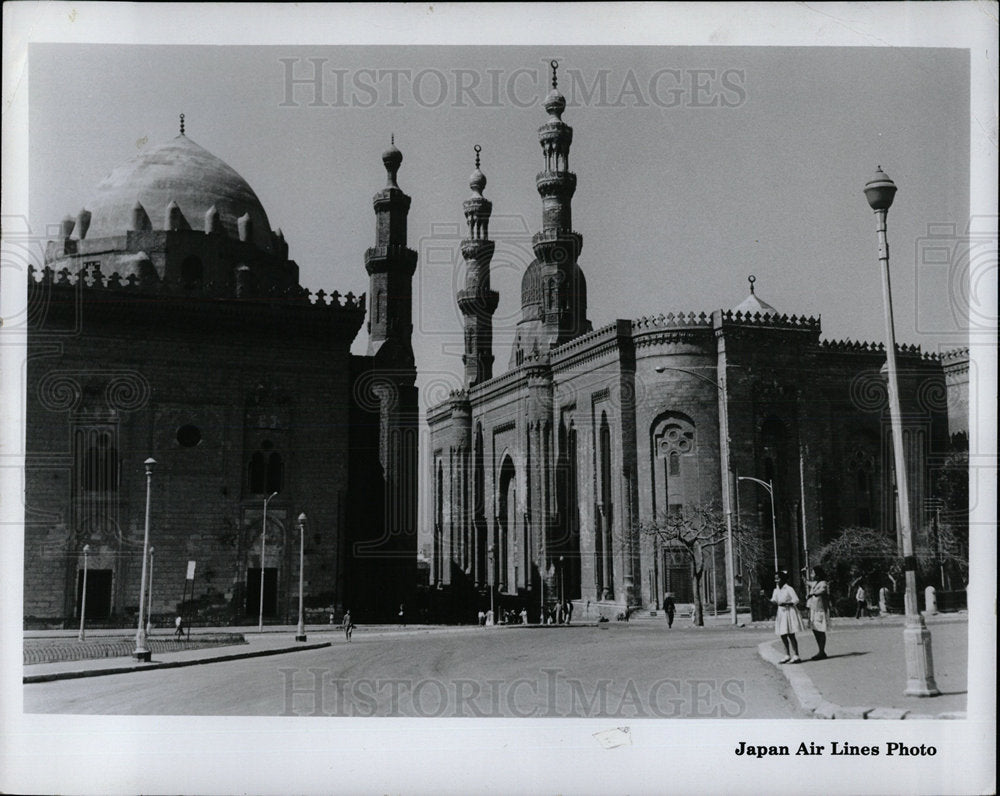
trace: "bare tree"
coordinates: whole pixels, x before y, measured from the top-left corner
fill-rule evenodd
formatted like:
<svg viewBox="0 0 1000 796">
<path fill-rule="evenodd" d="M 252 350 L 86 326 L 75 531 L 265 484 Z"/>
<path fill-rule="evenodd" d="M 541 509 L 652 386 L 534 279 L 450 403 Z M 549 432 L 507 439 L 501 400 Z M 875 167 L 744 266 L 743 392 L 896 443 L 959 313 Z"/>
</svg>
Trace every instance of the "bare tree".
<svg viewBox="0 0 1000 796">
<path fill-rule="evenodd" d="M 659 542 L 662 547 L 684 551 L 692 565 L 692 576 L 695 605 L 694 623 L 698 626 L 704 626 L 704 614 L 701 585 L 704 575 L 707 555 L 715 548 L 725 543 L 728 534 L 725 516 L 716 504 L 700 504 L 692 506 L 685 506 L 677 510 L 662 513 L 654 520 L 643 524 L 640 528 L 640 533 Z"/>
</svg>

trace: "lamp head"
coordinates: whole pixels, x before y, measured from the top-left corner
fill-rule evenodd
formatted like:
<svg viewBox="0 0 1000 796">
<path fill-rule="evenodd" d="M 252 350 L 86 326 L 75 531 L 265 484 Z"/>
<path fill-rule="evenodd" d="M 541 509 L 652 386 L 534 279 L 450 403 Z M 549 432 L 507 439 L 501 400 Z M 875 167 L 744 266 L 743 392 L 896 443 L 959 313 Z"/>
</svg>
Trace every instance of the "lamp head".
<svg viewBox="0 0 1000 796">
<path fill-rule="evenodd" d="M 888 210 L 891 206 L 898 186 L 882 171 L 881 166 L 878 166 L 875 175 L 865 186 L 864 191 L 867 201 L 873 210 Z"/>
<path fill-rule="evenodd" d="M 298 523 L 299 525 L 303 525 L 307 522 L 307 517 L 305 513 L 303 511 L 298 517 Z"/>
<path fill-rule="evenodd" d="M 145 471 L 147 475 L 151 474 L 154 466 L 158 463 L 151 456 L 144 461 Z"/>
</svg>

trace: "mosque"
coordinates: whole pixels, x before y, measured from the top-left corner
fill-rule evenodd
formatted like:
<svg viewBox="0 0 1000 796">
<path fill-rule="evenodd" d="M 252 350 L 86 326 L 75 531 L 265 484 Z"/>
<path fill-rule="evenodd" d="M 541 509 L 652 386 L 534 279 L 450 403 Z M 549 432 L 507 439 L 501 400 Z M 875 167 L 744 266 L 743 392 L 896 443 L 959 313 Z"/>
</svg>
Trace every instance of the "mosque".
<svg viewBox="0 0 1000 796">
<path fill-rule="evenodd" d="M 240 175 L 185 134 L 183 115 L 179 135 L 119 165 L 99 184 L 83 209 L 63 221 L 58 239 L 47 242 L 44 267 L 30 273 L 26 411 L 24 616 L 29 623 L 78 620 L 84 596 L 88 623 L 133 621 L 139 606 L 145 530 L 149 525 L 149 614 L 171 621 L 179 603 L 196 622 L 296 621 L 300 578 L 308 607 L 323 617 L 350 608 L 357 622 L 391 618 L 414 587 L 416 555 L 417 405 L 410 287 L 418 255 L 406 246 L 409 199 L 396 182 L 403 155 L 393 144 L 382 156 L 388 182 L 374 197 L 376 241 L 363 255 L 370 282 L 369 298 L 306 290 L 280 228 L 275 230 L 253 189 Z M 350 349 L 368 311 L 368 354 L 352 356 Z"/>
<path fill-rule="evenodd" d="M 583 235 L 573 229 L 571 205 L 578 181 L 568 164 L 574 129 L 562 119 L 567 103 L 559 92 L 553 63 L 552 89 L 543 104 L 548 116 L 538 130 L 543 162 L 535 180 L 542 207 L 541 229 L 533 237 L 534 260 L 526 267 L 521 284 L 521 315 L 505 372 L 494 373 L 492 317 L 500 299 L 490 284 L 492 203 L 483 195 L 487 181 L 477 162 L 463 208 L 469 235 L 460 243 L 467 279 L 456 300 L 464 321 L 464 387 L 426 411 L 430 434 L 430 469 L 426 492 L 432 514 L 429 585 L 453 615 L 469 620 L 486 607 L 527 611 L 531 622 L 572 601 L 577 615 L 613 617 L 638 608 L 657 609 L 667 591 L 681 604 L 694 601 L 691 563 L 679 547 L 642 530 L 661 518 L 715 505 L 735 528 L 755 528 L 767 550 L 764 566 L 750 567 L 735 542 L 716 545 L 708 555 L 702 602 L 723 610 L 732 598 L 746 601 L 746 588 L 771 584 L 772 563 L 798 574 L 814 551 L 844 526 L 896 528 L 882 344 L 822 339 L 820 320 L 776 309 L 757 294 L 753 276 L 746 299 L 733 308 L 617 320 L 595 327 L 588 315 L 586 278 L 581 263 Z M 913 528 L 925 530 L 932 469 L 949 451 L 949 404 L 959 404 L 967 382 L 968 350 L 946 359 L 904 345 L 898 348 Z"/>
</svg>

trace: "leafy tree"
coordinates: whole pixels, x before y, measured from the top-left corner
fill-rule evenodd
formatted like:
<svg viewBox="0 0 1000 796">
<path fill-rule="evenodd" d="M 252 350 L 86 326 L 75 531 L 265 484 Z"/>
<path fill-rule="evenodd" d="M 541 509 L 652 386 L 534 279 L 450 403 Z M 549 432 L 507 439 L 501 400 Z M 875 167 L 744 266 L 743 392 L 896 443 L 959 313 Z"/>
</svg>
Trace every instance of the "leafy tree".
<svg viewBox="0 0 1000 796">
<path fill-rule="evenodd" d="M 863 527 L 847 527 L 819 550 L 816 562 L 826 569 L 833 590 L 840 592 L 843 597 L 853 597 L 853 591 L 859 583 L 883 584 L 887 578 L 894 582 L 902 576 L 902 568 L 895 536 L 884 531 Z"/>
<path fill-rule="evenodd" d="M 716 504 L 684 506 L 679 510 L 661 513 L 655 520 L 643 524 L 639 530 L 644 536 L 657 540 L 662 547 L 683 551 L 692 564 L 692 577 L 695 600 L 694 623 L 699 626 L 704 626 L 704 611 L 701 587 L 708 555 L 719 545 L 724 545 L 727 537 L 726 517 Z"/>
</svg>

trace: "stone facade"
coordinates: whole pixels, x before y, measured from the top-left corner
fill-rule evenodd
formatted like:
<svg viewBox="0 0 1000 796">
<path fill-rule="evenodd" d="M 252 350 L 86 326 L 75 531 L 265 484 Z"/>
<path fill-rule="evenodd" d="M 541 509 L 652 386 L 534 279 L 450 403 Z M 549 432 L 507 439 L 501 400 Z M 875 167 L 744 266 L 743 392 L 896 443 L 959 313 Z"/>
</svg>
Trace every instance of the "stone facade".
<svg viewBox="0 0 1000 796">
<path fill-rule="evenodd" d="M 416 408 L 409 305 L 416 255 L 405 248 L 407 198 L 394 182 L 401 158 L 395 147 L 383 156 L 392 186 L 376 196 L 376 245 L 365 258 L 375 291 L 390 307 L 380 309 L 379 350 L 359 358 L 349 349 L 366 316 L 365 298 L 303 289 L 280 230 L 272 232 L 261 204 L 241 176 L 182 134 L 169 143 L 150 149 L 112 172 L 77 218 L 64 221 L 60 238 L 47 244 L 45 267 L 29 283 L 24 611 L 26 618 L 51 622 L 79 616 L 84 546 L 89 544 L 87 620 L 117 622 L 138 610 L 146 504 L 145 458 L 154 457 L 149 500 L 153 614 L 173 614 L 184 596 L 216 621 L 256 621 L 264 569 L 264 614 L 273 621 L 296 621 L 298 608 L 300 514 L 305 512 L 303 585 L 308 605 L 352 609 L 362 621 L 391 617 L 413 591 L 416 548 Z M 382 222 L 387 195 L 394 207 L 392 226 Z M 188 583 L 188 561 L 195 561 L 194 580 Z M 392 272 L 389 287 L 378 282 Z"/>
<path fill-rule="evenodd" d="M 535 261 L 528 265 L 522 282 L 522 316 L 511 353 L 509 371 L 494 377 L 490 369 L 469 366 L 485 360 L 482 349 L 491 340 L 495 294 L 489 295 L 488 210 L 480 202 L 485 181 L 477 165 L 471 183 L 478 199 L 464 204 L 471 237 L 462 243 L 470 282 L 457 298 L 464 315 L 476 317 L 474 335 L 466 321 L 466 387 L 428 411 L 432 467 L 427 492 L 432 511 L 430 584 L 451 593 L 455 615 L 468 618 L 496 601 L 536 619 L 560 600 L 612 614 L 636 607 L 658 607 L 667 590 L 681 603 L 693 600 L 689 563 L 677 550 L 664 547 L 639 529 L 665 512 L 717 503 L 739 525 L 759 528 L 769 551 L 773 548 L 770 498 L 766 491 L 739 476 L 773 483 L 778 566 L 797 574 L 814 551 L 844 526 L 896 527 L 883 346 L 866 343 L 822 341 L 820 320 L 781 313 L 752 293 L 736 309 L 617 321 L 594 330 L 587 319 L 586 282 L 578 262 L 583 236 L 571 230 L 570 204 L 577 178 L 567 170 L 572 131 L 560 118 L 566 104 L 555 87 L 544 103 L 550 117 L 539 130 L 545 169 L 536 178 L 543 206 L 542 230 L 534 237 Z M 914 528 L 925 529 L 932 468 L 948 454 L 947 403 L 941 359 L 905 345 L 898 350 Z M 703 600 L 722 609 L 727 605 L 726 549 L 719 545 L 709 557 Z M 738 583 L 770 586 L 769 565 L 753 573 L 734 556 Z M 477 315 L 466 309 L 471 294 L 492 298 Z"/>
</svg>

